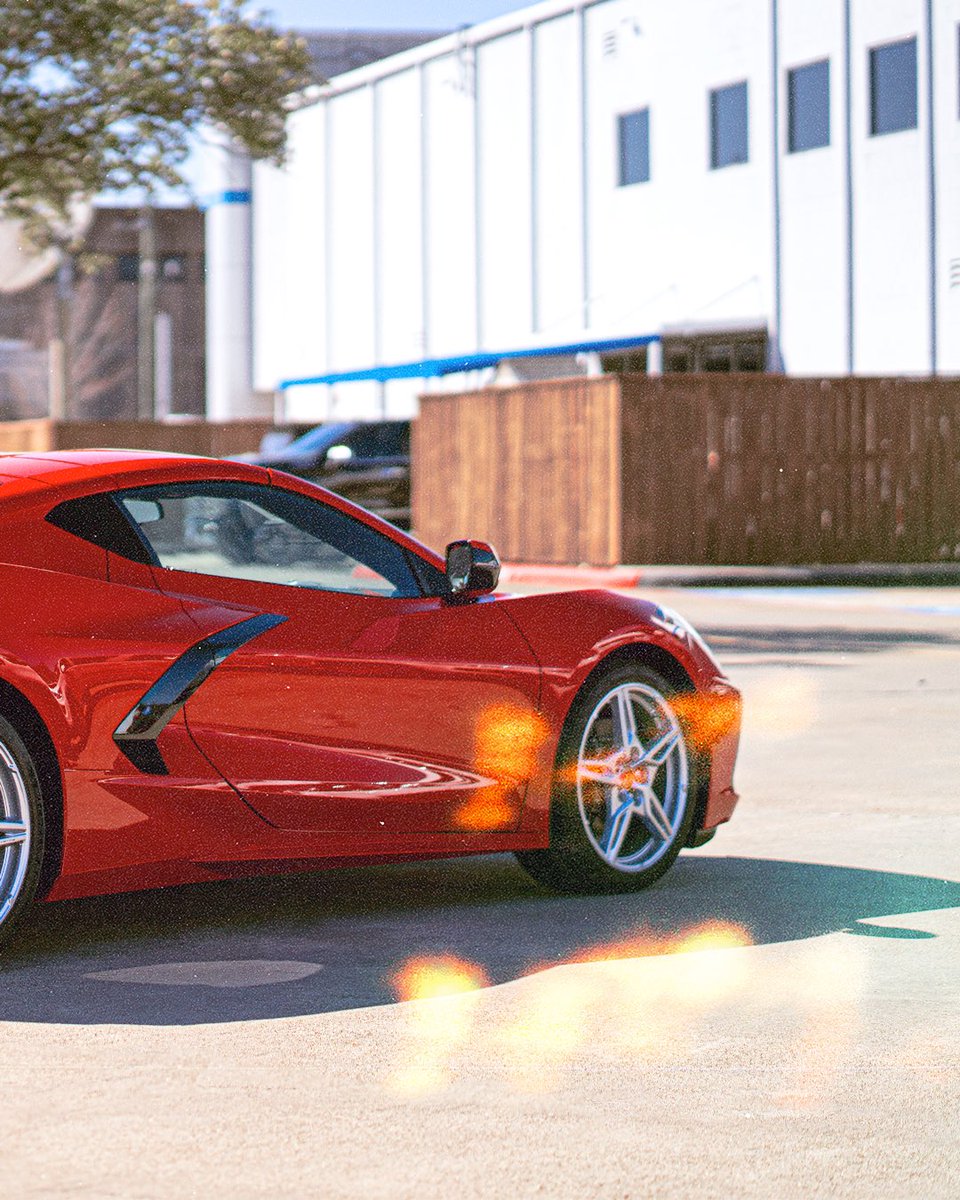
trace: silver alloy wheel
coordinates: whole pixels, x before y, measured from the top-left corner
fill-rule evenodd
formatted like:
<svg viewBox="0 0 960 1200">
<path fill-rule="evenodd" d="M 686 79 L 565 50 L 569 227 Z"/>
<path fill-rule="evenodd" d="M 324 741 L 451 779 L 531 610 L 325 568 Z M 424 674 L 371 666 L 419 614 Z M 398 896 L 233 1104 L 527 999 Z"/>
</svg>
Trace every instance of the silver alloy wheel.
<svg viewBox="0 0 960 1200">
<path fill-rule="evenodd" d="M 688 757 L 682 728 L 672 707 L 658 690 L 646 683 L 632 682 L 616 686 L 598 702 L 586 723 L 578 754 L 576 783 L 580 816 L 585 832 L 596 853 L 607 865 L 621 872 L 645 871 L 663 857 L 673 845 L 686 813 L 689 778 Z"/>
<path fill-rule="evenodd" d="M 30 861 L 31 833 L 30 807 L 27 786 L 19 766 L 6 745 L 0 740 L 0 926 L 14 907 L 22 889 Z"/>
</svg>

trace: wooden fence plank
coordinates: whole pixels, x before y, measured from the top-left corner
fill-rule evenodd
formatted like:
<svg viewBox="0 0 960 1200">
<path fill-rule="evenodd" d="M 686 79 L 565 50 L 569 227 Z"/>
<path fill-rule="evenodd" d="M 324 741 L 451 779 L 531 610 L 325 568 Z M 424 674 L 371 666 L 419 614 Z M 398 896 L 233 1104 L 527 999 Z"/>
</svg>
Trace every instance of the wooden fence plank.
<svg viewBox="0 0 960 1200">
<path fill-rule="evenodd" d="M 440 548 L 454 535 L 488 537 L 513 561 L 613 563 L 618 562 L 778 563 L 933 560 L 960 556 L 960 380 L 796 379 L 768 376 L 580 377 L 456 395 L 434 394 L 423 397 L 414 437 L 413 486 L 415 528 L 424 540 Z"/>
</svg>

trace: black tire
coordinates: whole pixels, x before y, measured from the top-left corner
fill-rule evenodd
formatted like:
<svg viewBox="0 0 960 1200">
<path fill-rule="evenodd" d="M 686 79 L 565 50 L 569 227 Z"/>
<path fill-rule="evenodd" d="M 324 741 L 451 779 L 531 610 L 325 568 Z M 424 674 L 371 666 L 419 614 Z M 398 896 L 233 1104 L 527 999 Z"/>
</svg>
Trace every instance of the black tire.
<svg viewBox="0 0 960 1200">
<path fill-rule="evenodd" d="M 45 820 L 40 785 L 32 759 L 18 732 L 8 721 L 0 716 L 0 943 L 8 935 L 16 922 L 31 905 L 37 889 L 44 853 Z M 20 832 L 24 837 L 14 842 Z"/>
<path fill-rule="evenodd" d="M 555 890 L 575 894 L 627 892 L 647 887 L 665 874 L 687 840 L 695 816 L 697 793 L 697 756 L 692 750 L 681 705 L 674 704 L 681 692 L 657 672 L 638 663 L 615 666 L 589 683 L 576 699 L 568 715 L 559 744 L 552 793 L 549 849 L 517 852 L 518 861 L 531 876 Z M 635 749 L 627 751 L 617 723 L 630 717 L 617 716 L 622 702 L 633 715 Z M 595 770 L 630 786 L 618 786 L 584 773 Z M 661 764 L 654 760 L 665 751 Z"/>
</svg>

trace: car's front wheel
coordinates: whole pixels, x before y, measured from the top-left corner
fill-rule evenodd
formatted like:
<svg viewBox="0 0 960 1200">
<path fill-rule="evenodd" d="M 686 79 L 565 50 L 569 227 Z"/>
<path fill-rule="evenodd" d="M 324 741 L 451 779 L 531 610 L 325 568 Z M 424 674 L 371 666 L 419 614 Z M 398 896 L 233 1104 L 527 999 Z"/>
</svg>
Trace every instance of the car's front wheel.
<svg viewBox="0 0 960 1200">
<path fill-rule="evenodd" d="M 609 892 L 635 890 L 652 884 L 670 867 L 687 838 L 695 815 L 696 760 L 674 698 L 678 690 L 658 673 L 642 665 L 625 665 L 610 670 L 585 689 L 574 703 L 565 725 L 558 750 L 551 814 L 551 843 L 549 849 L 519 852 L 519 861 L 532 876 L 558 890 L 573 892 Z"/>
<path fill-rule="evenodd" d="M 0 941 L 7 934 L 13 924 L 30 904 L 36 891 L 43 856 L 44 824 L 40 788 L 33 762 L 19 734 L 4 718 L 0 717 Z"/>
</svg>

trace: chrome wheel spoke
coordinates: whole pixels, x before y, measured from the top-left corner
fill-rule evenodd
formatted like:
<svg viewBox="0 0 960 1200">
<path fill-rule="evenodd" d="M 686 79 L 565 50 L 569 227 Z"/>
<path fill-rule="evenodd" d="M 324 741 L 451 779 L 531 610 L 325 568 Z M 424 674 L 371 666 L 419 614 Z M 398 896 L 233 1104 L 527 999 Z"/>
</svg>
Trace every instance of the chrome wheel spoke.
<svg viewBox="0 0 960 1200">
<path fill-rule="evenodd" d="M 619 774 L 609 759 L 581 759 L 578 763 L 577 771 L 578 777 L 581 781 L 593 782 L 610 786 L 615 786 L 619 778 Z"/>
<path fill-rule="evenodd" d="M 673 833 L 673 827 L 659 799 L 651 789 L 644 789 L 642 805 L 640 807 L 641 818 L 648 829 L 655 837 L 664 842 L 668 841 Z"/>
<path fill-rule="evenodd" d="M 634 806 L 632 798 L 620 802 L 617 790 L 613 789 L 610 802 L 611 809 L 604 829 L 601 846 L 604 857 L 609 861 L 613 862 L 618 856 L 628 830 Z"/>
<path fill-rule="evenodd" d="M 642 762 L 659 766 L 664 763 L 678 743 L 680 738 L 680 728 L 673 727 L 665 733 L 651 746 L 644 752 Z"/>
<path fill-rule="evenodd" d="M 28 832 L 26 825 L 20 822 L 5 820 L 0 822 L 0 849 L 10 846 L 20 844 L 27 840 Z"/>
<path fill-rule="evenodd" d="M 17 759 L 5 743 L 0 739 L 0 923 L 4 922 L 13 910 L 22 891 L 29 869 L 33 847 L 29 796 L 26 782 Z"/>
<path fill-rule="evenodd" d="M 615 702 L 613 706 L 615 734 L 615 739 L 622 749 L 628 749 L 638 744 L 636 718 L 630 698 L 629 689 L 625 687 L 617 690 L 615 694 Z"/>
</svg>

